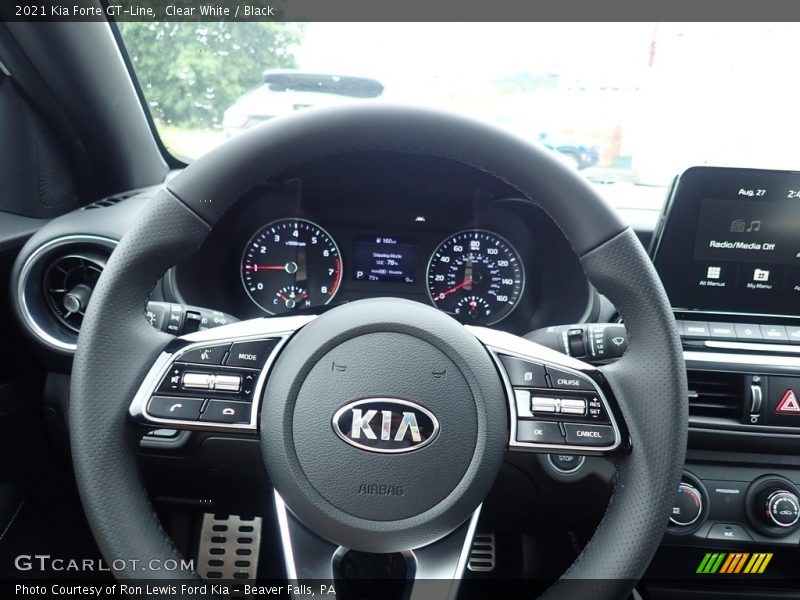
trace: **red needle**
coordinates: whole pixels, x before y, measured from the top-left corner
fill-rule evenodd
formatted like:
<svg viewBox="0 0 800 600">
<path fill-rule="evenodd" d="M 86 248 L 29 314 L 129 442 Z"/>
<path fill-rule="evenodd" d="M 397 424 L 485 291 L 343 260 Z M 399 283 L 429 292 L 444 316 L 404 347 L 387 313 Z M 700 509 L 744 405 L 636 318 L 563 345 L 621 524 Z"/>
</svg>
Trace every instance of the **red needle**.
<svg viewBox="0 0 800 600">
<path fill-rule="evenodd" d="M 247 270 L 257 271 L 264 270 L 285 270 L 287 266 L 283 265 L 246 265 L 245 268 Z"/>
<path fill-rule="evenodd" d="M 436 297 L 436 301 L 440 300 L 444 298 L 448 295 L 466 286 L 471 284 L 473 281 L 471 277 L 458 284 L 452 287 L 451 288 L 440 293 Z"/>
</svg>

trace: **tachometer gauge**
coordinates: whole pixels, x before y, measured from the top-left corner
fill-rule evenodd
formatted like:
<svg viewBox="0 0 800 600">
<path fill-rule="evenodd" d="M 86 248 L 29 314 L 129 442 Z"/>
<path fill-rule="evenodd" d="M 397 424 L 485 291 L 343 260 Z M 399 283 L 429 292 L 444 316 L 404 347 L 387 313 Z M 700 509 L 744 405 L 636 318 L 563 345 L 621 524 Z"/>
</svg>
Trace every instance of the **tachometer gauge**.
<svg viewBox="0 0 800 600">
<path fill-rule="evenodd" d="M 325 305 L 333 299 L 341 283 L 342 265 L 339 249 L 331 236 L 322 228 L 308 220 L 294 218 L 278 220 L 268 224 L 256 233 L 246 246 L 242 260 L 241 271 L 243 284 L 249 297 L 266 312 L 273 314 L 289 313 L 297 309 Z"/>
<path fill-rule="evenodd" d="M 505 317 L 516 307 L 524 288 L 524 269 L 519 255 L 512 245 L 497 234 L 481 230 L 469 230 L 455 234 L 441 243 L 430 259 L 427 275 L 428 291 L 435 306 L 462 321 L 486 325 L 496 323 Z"/>
</svg>

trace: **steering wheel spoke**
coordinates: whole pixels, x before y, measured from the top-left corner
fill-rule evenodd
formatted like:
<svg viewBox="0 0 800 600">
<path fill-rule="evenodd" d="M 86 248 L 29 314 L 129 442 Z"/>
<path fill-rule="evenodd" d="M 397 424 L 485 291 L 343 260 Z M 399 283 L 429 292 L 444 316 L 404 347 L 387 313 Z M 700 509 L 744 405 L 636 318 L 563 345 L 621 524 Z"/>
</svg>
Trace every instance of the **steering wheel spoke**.
<svg viewBox="0 0 800 600">
<path fill-rule="evenodd" d="M 262 318 L 239 322 L 186 335 L 173 339 L 156 359 L 130 405 L 129 413 L 134 420 L 142 424 L 181 429 L 220 431 L 257 432 L 259 405 L 270 368 L 281 348 L 293 333 L 315 317 L 309 316 L 293 316 L 280 318 Z"/>
<path fill-rule="evenodd" d="M 317 586 L 331 584 L 335 588 L 347 585 L 347 578 L 354 571 L 359 571 L 358 557 L 350 559 L 347 548 L 323 539 L 304 525 L 287 507 L 280 495 L 275 491 L 274 498 L 287 578 L 296 589 L 303 590 L 303 583 L 312 583 Z M 439 598 L 446 600 L 455 598 L 468 560 L 472 542 L 481 510 L 479 505 L 470 518 L 440 539 L 422 547 L 397 553 L 405 564 L 405 597 L 409 600 L 421 600 L 429 598 Z M 345 568 L 344 563 L 353 560 L 353 565 Z M 395 581 L 399 586 L 403 581 Z M 332 597 L 329 592 L 324 597 Z M 298 594 L 293 597 L 303 597 Z"/>
<path fill-rule="evenodd" d="M 469 330 L 487 347 L 501 374 L 509 403 L 509 449 L 515 451 L 549 452 L 567 452 L 580 455 L 610 454 L 629 451 L 631 446 L 628 431 L 614 393 L 603 371 L 593 366 L 512 334 L 487 328 L 468 326 Z"/>
</svg>

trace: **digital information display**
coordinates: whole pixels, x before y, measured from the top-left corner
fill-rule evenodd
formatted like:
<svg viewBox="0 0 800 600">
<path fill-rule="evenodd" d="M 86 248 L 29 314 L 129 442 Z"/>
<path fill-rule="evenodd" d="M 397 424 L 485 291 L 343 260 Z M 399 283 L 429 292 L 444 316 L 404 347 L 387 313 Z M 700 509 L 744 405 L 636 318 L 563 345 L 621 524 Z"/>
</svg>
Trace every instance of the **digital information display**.
<svg viewBox="0 0 800 600">
<path fill-rule="evenodd" d="M 740 169 L 694 168 L 683 175 L 675 188 L 655 258 L 655 263 L 673 305 L 677 309 L 752 314 L 800 316 L 800 173 Z"/>
<path fill-rule="evenodd" d="M 417 266 L 417 249 L 416 240 L 412 238 L 400 238 L 376 234 L 374 235 L 357 235 L 355 243 L 353 279 L 361 281 L 399 282 L 413 284 L 415 280 L 415 274 Z"/>
</svg>

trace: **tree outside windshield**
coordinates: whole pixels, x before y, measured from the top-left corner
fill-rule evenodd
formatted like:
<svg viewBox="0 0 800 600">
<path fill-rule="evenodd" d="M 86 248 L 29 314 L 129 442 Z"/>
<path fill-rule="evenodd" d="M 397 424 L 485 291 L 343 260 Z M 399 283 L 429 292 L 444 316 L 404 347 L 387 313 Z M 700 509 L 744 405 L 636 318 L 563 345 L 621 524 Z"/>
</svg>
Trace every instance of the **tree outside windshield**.
<svg viewBox="0 0 800 600">
<path fill-rule="evenodd" d="M 446 108 L 491 121 L 551 150 L 556 158 L 604 188 L 617 206 L 658 208 L 671 177 L 692 165 L 710 165 L 797 169 L 792 128 L 799 84 L 786 67 L 796 50 L 796 24 L 705 24 L 371 23 L 214 23 L 118 23 L 161 140 L 176 157 L 189 161 L 217 145 L 269 119 L 324 104 L 391 101 Z"/>
</svg>

